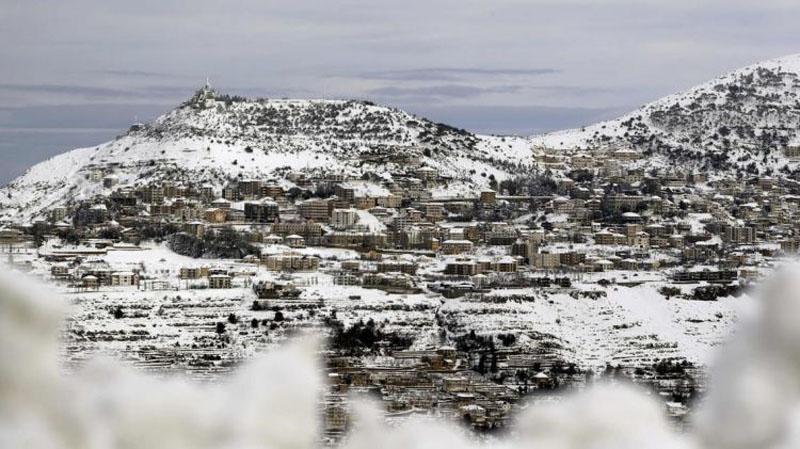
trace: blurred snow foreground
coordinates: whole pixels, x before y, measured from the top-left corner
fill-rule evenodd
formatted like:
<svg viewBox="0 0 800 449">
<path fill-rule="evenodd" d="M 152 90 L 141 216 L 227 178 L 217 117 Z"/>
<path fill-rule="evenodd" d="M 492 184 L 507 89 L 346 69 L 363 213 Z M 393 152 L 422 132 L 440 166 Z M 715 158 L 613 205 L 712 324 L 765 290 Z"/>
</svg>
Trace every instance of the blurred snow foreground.
<svg viewBox="0 0 800 449">
<path fill-rule="evenodd" d="M 314 448 L 319 444 L 318 405 L 323 383 L 316 357 L 316 342 L 299 342 L 247 364 L 226 382 L 210 385 L 152 376 L 107 360 L 94 361 L 74 374 L 65 375 L 59 368 L 58 353 L 62 314 L 56 294 L 2 268 L 0 276 L 0 448 Z M 519 416 L 509 435 L 491 445 L 503 448 L 600 449 L 684 448 L 689 449 L 800 448 L 800 266 L 782 271 L 762 289 L 759 314 L 741 330 L 725 352 L 720 354 L 708 395 L 691 430 L 684 433 L 674 431 L 664 417 L 661 405 L 634 387 L 599 386 L 548 405 L 530 407 Z M 343 445 L 345 449 L 385 448 L 390 449 L 487 447 L 454 424 L 412 420 L 399 427 L 387 428 L 376 405 L 358 402 L 353 409 L 356 424 Z"/>
</svg>

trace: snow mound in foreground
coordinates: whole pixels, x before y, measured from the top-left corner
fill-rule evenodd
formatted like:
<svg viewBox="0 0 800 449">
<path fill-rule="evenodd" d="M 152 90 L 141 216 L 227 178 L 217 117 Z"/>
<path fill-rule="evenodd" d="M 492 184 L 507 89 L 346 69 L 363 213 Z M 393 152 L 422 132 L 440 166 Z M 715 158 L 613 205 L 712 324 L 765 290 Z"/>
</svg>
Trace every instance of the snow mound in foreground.
<svg viewBox="0 0 800 449">
<path fill-rule="evenodd" d="M 72 375 L 64 375 L 59 368 L 58 339 L 62 316 L 57 295 L 3 268 L 0 279 L 0 447 L 59 448 L 311 448 L 319 446 L 318 402 L 324 387 L 313 341 L 301 341 L 249 363 L 225 382 L 210 385 L 150 375 L 109 360 L 96 360 Z M 796 322 L 800 313 L 800 266 L 783 271 L 762 289 L 761 310 L 719 357 L 710 392 L 690 433 L 674 432 L 657 402 L 635 387 L 602 385 L 550 405 L 529 407 L 518 418 L 510 435 L 492 444 L 507 448 L 667 448 L 726 449 L 778 447 L 798 447 L 800 440 L 800 332 Z M 486 447 L 458 426 L 431 420 L 411 420 L 399 427 L 388 428 L 375 405 L 357 402 L 353 407 L 356 424 L 343 445 L 348 449 L 397 448 Z"/>
</svg>

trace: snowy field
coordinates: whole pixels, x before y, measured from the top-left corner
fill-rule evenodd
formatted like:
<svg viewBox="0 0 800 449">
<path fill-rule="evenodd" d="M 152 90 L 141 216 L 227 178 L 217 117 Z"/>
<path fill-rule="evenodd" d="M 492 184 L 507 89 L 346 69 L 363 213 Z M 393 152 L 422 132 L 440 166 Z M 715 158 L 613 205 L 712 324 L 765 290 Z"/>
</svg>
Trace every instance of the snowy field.
<svg viewBox="0 0 800 449">
<path fill-rule="evenodd" d="M 582 368 L 597 370 L 609 364 L 629 367 L 648 366 L 663 358 L 685 359 L 703 367 L 710 363 L 714 349 L 727 339 L 738 316 L 753 308 L 750 296 L 720 298 L 716 301 L 697 301 L 674 298 L 667 300 L 657 291 L 666 284 L 663 273 L 608 272 L 583 275 L 570 289 L 548 288 L 514 288 L 458 298 L 447 298 L 425 291 L 415 294 L 393 294 L 357 286 L 336 285 L 327 270 L 337 267 L 340 261 L 355 258 L 353 251 L 308 247 L 301 252 L 322 257 L 322 272 L 283 274 L 267 271 L 264 267 L 227 260 L 193 259 L 175 254 L 164 246 L 150 245 L 139 251 L 109 251 L 103 260 L 116 272 L 138 268 L 147 276 L 164 280 L 165 287 L 158 290 L 145 290 L 134 287 L 104 287 L 88 291 L 61 286 L 72 306 L 66 333 L 65 355 L 69 361 L 79 361 L 94 353 L 110 353 L 154 369 L 177 368 L 202 376 L 227 369 L 267 348 L 276 347 L 301 332 L 326 333 L 324 318 L 334 316 L 346 326 L 371 319 L 387 331 L 413 337 L 412 349 L 425 349 L 452 344 L 452 339 L 473 331 L 481 335 L 516 334 L 518 348 L 534 352 L 542 347 L 555 348 L 559 357 Z M 266 310 L 251 310 L 256 297 L 250 286 L 258 280 L 280 280 L 293 282 L 302 292 L 299 298 L 268 300 Z M 207 289 L 202 282 L 178 280 L 179 267 L 223 268 L 235 274 L 232 289 Z M 40 259 L 33 259 L 35 273 L 47 278 L 49 264 Z M 432 272 L 440 263 L 432 259 L 420 272 Z M 217 323 L 225 324 L 227 332 L 223 341 L 217 333 Z M 619 281 L 605 287 L 597 283 L 600 278 Z M 678 285 L 686 294 L 698 285 Z"/>
</svg>

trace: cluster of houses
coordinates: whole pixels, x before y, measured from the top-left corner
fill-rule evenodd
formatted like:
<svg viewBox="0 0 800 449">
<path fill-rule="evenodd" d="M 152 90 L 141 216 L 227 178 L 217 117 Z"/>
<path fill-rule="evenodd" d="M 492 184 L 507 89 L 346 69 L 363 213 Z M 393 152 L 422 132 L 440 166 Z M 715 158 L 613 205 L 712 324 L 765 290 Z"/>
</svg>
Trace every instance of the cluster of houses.
<svg viewBox="0 0 800 449">
<path fill-rule="evenodd" d="M 279 178 L 231 180 L 223 185 L 201 182 L 153 181 L 145 185 L 127 184 L 110 168 L 95 168 L 85 175 L 102 184 L 102 192 L 92 198 L 52 207 L 44 219 L 26 225 L 8 224 L 0 228 L 0 247 L 12 257 L 16 247 L 38 247 L 39 256 L 50 263 L 50 275 L 81 290 L 177 288 L 250 289 L 260 301 L 291 301 L 302 297 L 303 286 L 291 281 L 293 275 L 315 273 L 329 277 L 333 285 L 358 286 L 385 294 L 426 293 L 447 298 L 484 293 L 494 288 L 535 287 L 552 278 L 559 288 L 572 288 L 570 281 L 594 272 L 609 277 L 647 272 L 675 283 L 732 283 L 755 276 L 771 259 L 800 251 L 797 223 L 800 216 L 800 184 L 784 178 L 710 175 L 678 167 L 654 168 L 645 164 L 639 151 L 615 148 L 597 151 L 533 151 L 537 171 L 528 179 L 490 180 L 488 188 L 446 195 L 453 180 L 440 175 L 434 167 L 414 166 L 395 172 L 348 177 L 339 173 L 315 176 L 296 171 Z M 366 364 L 360 357 L 330 356 L 333 389 L 325 419 L 331 429 L 344 428 L 348 422 L 341 398 L 354 388 L 377 389 L 394 413 L 436 408 L 444 413 L 462 417 L 478 428 L 502 427 L 510 406 L 520 395 L 520 386 L 552 387 L 554 371 L 540 366 L 543 357 L 501 352 L 495 372 L 521 377 L 514 388 L 488 381 L 448 347 L 422 351 L 396 352 L 377 364 Z M 202 260 L 166 273 L 152 273 L 135 266 L 111 266 L 104 258 L 111 251 L 134 251 L 150 239 L 168 240 L 172 234 L 187 235 L 195 246 L 214 241 L 224 231 L 235 236 L 243 252 L 236 261 Z M 258 278 L 261 271 L 275 274 L 268 280 Z M 59 245 L 41 245 L 58 239 Z"/>
<path fill-rule="evenodd" d="M 613 148 L 592 152 L 534 150 L 534 160 L 539 169 L 535 176 L 546 180 L 533 189 L 518 180 L 492 181 L 492 189 L 475 190 L 474 195 L 433 196 L 453 180 L 440 176 L 434 167 L 415 166 L 387 176 L 368 173 L 356 179 L 339 174 L 312 176 L 295 171 L 280 179 L 239 179 L 223 185 L 158 180 L 145 185 L 124 184 L 111 168 L 92 168 L 85 176 L 102 183 L 103 192 L 92 199 L 51 208 L 46 219 L 24 226 L 7 226 L 0 230 L 0 241 L 23 242 L 37 236 L 78 234 L 85 240 L 108 238 L 115 244 L 133 244 L 147 239 L 152 232 L 182 232 L 201 240 L 225 228 L 236 231 L 265 252 L 248 255 L 248 262 L 258 263 L 273 271 L 317 271 L 321 260 L 302 250 L 315 247 L 329 247 L 403 258 L 416 266 L 439 260 L 437 280 L 448 275 L 462 281 L 466 278 L 538 272 L 654 271 L 675 266 L 699 265 L 733 269 L 759 263 L 768 256 L 797 252 L 800 242 L 793 222 L 800 206 L 800 187 L 794 181 L 764 176 L 742 179 L 709 176 L 693 171 L 648 168 L 637 151 Z M 335 275 L 339 281 L 396 291 L 417 289 L 424 277 L 408 270 L 355 270 L 342 267 Z M 116 277 L 85 273 L 84 287 L 138 285 L 140 275 L 125 271 Z M 207 276 L 210 288 L 230 288 L 229 274 L 217 273 Z"/>
<path fill-rule="evenodd" d="M 580 373 L 560 368 L 560 360 L 552 354 L 541 354 L 534 356 L 509 349 L 500 349 L 489 354 L 486 369 L 488 375 L 513 379 L 510 384 L 499 384 L 486 379 L 484 375 L 475 371 L 462 352 L 453 347 L 445 346 L 424 350 L 395 351 L 388 357 L 366 361 L 361 357 L 335 356 L 328 358 L 329 382 L 332 386 L 326 406 L 325 427 L 327 432 L 334 435 L 347 429 L 349 419 L 345 408 L 341 406 L 347 396 L 354 393 L 374 392 L 380 396 L 386 406 L 389 416 L 402 416 L 419 411 L 433 411 L 438 415 L 457 419 L 465 422 L 475 429 L 487 431 L 504 427 L 514 404 L 530 391 L 548 391 L 556 387 L 558 383 L 579 380 Z"/>
</svg>

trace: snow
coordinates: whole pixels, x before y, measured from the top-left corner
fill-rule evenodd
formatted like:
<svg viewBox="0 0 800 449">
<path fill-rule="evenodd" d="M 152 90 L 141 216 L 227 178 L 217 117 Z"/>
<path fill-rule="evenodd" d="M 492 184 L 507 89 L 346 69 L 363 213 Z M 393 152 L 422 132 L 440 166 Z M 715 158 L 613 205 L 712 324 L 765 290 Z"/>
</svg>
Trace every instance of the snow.
<svg viewBox="0 0 800 449">
<path fill-rule="evenodd" d="M 36 165 L 22 176 L 0 190 L 0 219 L 24 222 L 39 216 L 49 208 L 76 200 L 87 200 L 110 191 L 102 186 L 102 177 L 114 176 L 119 179 L 119 186 L 137 186 L 169 176 L 171 181 L 196 183 L 211 186 L 217 193 L 230 178 L 271 180 L 287 187 L 295 186 L 284 178 L 287 173 L 301 171 L 308 175 L 333 173 L 359 179 L 366 169 L 386 179 L 391 179 L 390 172 L 408 167 L 391 161 L 363 163 L 362 155 L 369 158 L 376 152 L 393 157 L 408 151 L 411 158 L 453 180 L 434 194 L 444 196 L 473 193 L 488 186 L 490 174 L 500 181 L 513 175 L 507 169 L 501 168 L 491 161 L 506 161 L 515 165 L 532 163 L 529 142 L 523 138 L 449 134 L 438 137 L 449 150 L 429 156 L 422 155 L 420 135 L 436 125 L 398 110 L 355 102 L 311 100 L 253 100 L 229 104 L 208 99 L 209 107 L 202 109 L 180 107 L 158 118 L 152 123 L 95 147 L 73 150 Z M 390 194 L 385 187 L 370 181 L 352 181 L 357 196 L 384 196 Z M 334 118 L 319 114 L 320 110 L 334 112 Z M 265 118 L 269 124 L 259 125 L 254 122 Z M 375 131 L 377 122 L 383 131 Z"/>
<path fill-rule="evenodd" d="M 3 419 L 0 437 L 10 447 L 42 448 L 72 443 L 78 448 L 109 441 L 128 447 L 258 447 L 266 440 L 276 447 L 316 448 L 320 435 L 307 425 L 318 418 L 324 371 L 316 361 L 312 343 L 295 344 L 243 366 L 225 382 L 214 384 L 188 382 L 179 378 L 154 375 L 131 369 L 123 363 L 96 360 L 76 372 L 64 373 L 57 342 L 63 328 L 57 296 L 13 272 L 0 271 L 0 329 L 0 350 L 16 357 L 16 369 L 4 370 L 0 402 Z M 800 307 L 797 267 L 766 286 L 757 302 L 761 306 L 725 352 L 720 352 L 709 394 L 700 405 L 699 417 L 677 431 L 665 418 L 663 409 L 650 392 L 617 385 L 597 385 L 554 402 L 527 404 L 514 421 L 509 421 L 509 438 L 498 442 L 509 449 L 526 447 L 549 448 L 585 447 L 588 442 L 596 447 L 687 449 L 759 447 L 798 447 L 797 433 L 798 377 L 797 347 L 800 342 L 796 322 Z M 429 417 L 399 426 L 388 426 L 377 407 L 357 402 L 353 407 L 356 422 L 345 444 L 352 449 L 379 447 L 488 447 L 485 439 L 467 440 L 462 427 L 438 422 Z M 218 299 L 219 292 L 187 292 L 188 297 L 167 299 L 151 293 L 149 298 L 177 308 L 159 308 L 159 321 L 147 330 L 167 339 L 176 337 L 163 333 L 176 314 L 186 313 L 193 326 L 203 326 L 202 316 L 190 311 L 202 302 L 217 310 L 215 316 L 237 308 L 235 302 Z M 104 305 L 130 304 L 130 293 L 89 298 Z M 655 305 L 632 292 L 620 301 L 649 307 Z M 110 321 L 104 332 L 115 332 L 128 318 Z M 409 297 L 396 299 L 397 304 L 422 304 Z M 652 327 L 670 327 L 675 323 L 662 319 Z M 661 305 L 655 310 L 668 315 L 672 306 Z"/>
<path fill-rule="evenodd" d="M 714 302 L 706 302 L 674 299 L 667 302 L 657 289 L 666 284 L 661 282 L 647 282 L 634 287 L 613 286 L 604 290 L 608 296 L 597 299 L 575 299 L 569 295 L 560 293 L 543 296 L 535 289 L 496 290 L 488 295 L 494 298 L 512 294 L 525 294 L 536 297 L 536 301 L 517 303 L 473 302 L 457 300 L 450 300 L 441 308 L 441 312 L 462 315 L 464 329 L 495 333 L 518 331 L 523 335 L 532 331 L 554 335 L 565 348 L 567 358 L 585 368 L 602 369 L 606 363 L 627 365 L 652 361 L 660 357 L 682 357 L 701 365 L 709 365 L 715 349 L 728 338 L 732 323 L 741 311 L 748 307 L 749 298 L 724 298 Z M 630 327 L 621 329 L 620 325 L 634 325 Z M 654 348 L 648 347 L 649 342 L 656 344 Z"/>
<path fill-rule="evenodd" d="M 798 141 L 795 106 L 800 68 L 800 55 L 791 55 L 763 62 L 736 70 L 683 92 L 659 99 L 619 118 L 578 129 L 565 130 L 532 137 L 531 144 L 537 151 L 558 150 L 596 149 L 605 147 L 626 149 L 635 142 L 650 141 L 654 138 L 690 159 L 721 154 L 736 167 L 743 169 L 752 161 L 761 170 L 769 169 L 776 171 L 786 165 L 791 169 L 798 167 L 798 162 L 785 157 L 778 151 L 769 154 L 759 150 L 764 145 L 758 141 L 764 135 L 781 137 L 771 137 L 778 148 Z M 658 153 L 633 164 L 646 168 L 669 168 L 674 166 L 674 161 Z M 722 124 L 739 128 L 737 132 L 720 139 L 716 132 Z M 727 96 L 735 91 L 745 93 L 742 98 Z M 721 145 L 720 140 L 729 141 L 730 145 Z M 772 129 L 787 130 L 771 134 Z M 674 107 L 683 108 L 676 112 Z"/>
<path fill-rule="evenodd" d="M 386 225 L 383 223 L 376 217 L 367 211 L 358 209 L 356 210 L 358 217 L 358 224 L 367 226 L 370 232 L 384 232 L 386 229 Z"/>
<path fill-rule="evenodd" d="M 384 197 L 390 195 L 390 193 L 387 189 L 376 183 L 363 181 L 351 181 L 340 184 L 344 188 L 349 188 L 354 190 L 354 197 L 370 197 L 374 198 L 379 197 Z"/>
</svg>

